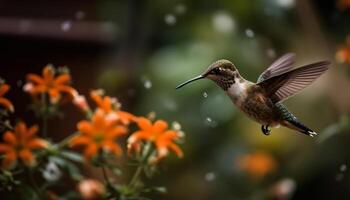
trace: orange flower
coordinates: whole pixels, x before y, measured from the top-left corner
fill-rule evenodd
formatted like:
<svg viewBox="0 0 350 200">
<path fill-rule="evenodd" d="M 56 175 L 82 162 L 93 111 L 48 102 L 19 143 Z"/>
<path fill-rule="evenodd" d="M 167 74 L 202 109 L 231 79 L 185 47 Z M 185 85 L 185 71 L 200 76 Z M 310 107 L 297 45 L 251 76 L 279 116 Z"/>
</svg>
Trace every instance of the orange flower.
<svg viewBox="0 0 350 200">
<path fill-rule="evenodd" d="M 7 169 L 9 169 L 15 166 L 17 160 L 20 159 L 24 164 L 28 166 L 32 166 L 36 164 L 36 159 L 32 152 L 33 150 L 46 148 L 49 145 L 46 141 L 35 136 L 38 130 L 38 126 L 34 126 L 27 128 L 26 124 L 22 122 L 18 122 L 16 126 L 14 132 L 10 131 L 5 132 L 3 136 L 4 143 L 0 143 L 0 153 L 4 153 L 5 157 L 2 161 L 2 166 Z"/>
<path fill-rule="evenodd" d="M 99 110 L 101 110 L 112 119 L 120 120 L 121 124 L 128 125 L 132 120 L 133 122 L 135 118 L 136 117 L 131 114 L 127 112 L 118 110 L 120 109 L 120 104 L 116 98 L 112 98 L 108 96 L 103 96 L 102 93 L 104 93 L 100 90 L 92 90 L 90 94 L 91 97 L 97 105 Z"/>
<path fill-rule="evenodd" d="M 127 129 L 123 126 L 117 124 L 117 121 L 108 119 L 101 110 L 97 110 L 92 117 L 91 121 L 84 120 L 80 121 L 77 125 L 80 135 L 73 138 L 70 142 L 71 147 L 82 146 L 84 147 L 84 154 L 87 159 L 91 159 L 92 157 L 96 156 L 99 151 L 103 150 L 107 152 L 110 152 L 116 155 L 121 155 L 122 151 L 120 147 L 116 142 L 117 138 L 127 133 Z"/>
<path fill-rule="evenodd" d="M 7 99 L 3 97 L 9 90 L 10 88 L 10 86 L 6 84 L 1 84 L 0 87 L 0 105 L 4 106 L 4 107 L 12 112 L 14 112 L 14 108 L 12 103 Z"/>
<path fill-rule="evenodd" d="M 239 156 L 235 161 L 235 165 L 241 170 L 245 171 L 253 177 L 256 178 L 261 178 L 263 177 L 277 168 L 277 164 L 273 157 L 269 154 L 262 152 L 255 152 L 255 153 L 244 155 Z"/>
<path fill-rule="evenodd" d="M 46 93 L 49 95 L 51 103 L 57 103 L 60 99 L 61 97 L 61 93 L 65 93 L 72 96 L 73 97 L 77 94 L 76 90 L 68 85 L 71 80 L 70 74 L 66 73 L 62 74 L 56 77 L 55 76 L 55 69 L 51 66 L 49 65 L 44 68 L 42 74 L 42 78 L 38 75 L 34 74 L 28 74 L 26 79 L 30 82 L 24 86 L 24 90 L 28 92 L 33 95 L 41 94 Z"/>
<path fill-rule="evenodd" d="M 171 130 L 167 130 L 168 126 L 166 122 L 162 120 L 158 120 L 152 125 L 151 121 L 143 117 L 139 117 L 136 121 L 141 130 L 134 132 L 128 139 L 128 145 L 129 151 L 138 150 L 141 140 L 149 141 L 155 144 L 157 151 L 157 158 L 158 160 L 168 155 L 168 151 L 169 149 L 175 152 L 178 157 L 183 157 L 183 152 L 174 141 L 180 137 L 177 131 Z"/>
</svg>

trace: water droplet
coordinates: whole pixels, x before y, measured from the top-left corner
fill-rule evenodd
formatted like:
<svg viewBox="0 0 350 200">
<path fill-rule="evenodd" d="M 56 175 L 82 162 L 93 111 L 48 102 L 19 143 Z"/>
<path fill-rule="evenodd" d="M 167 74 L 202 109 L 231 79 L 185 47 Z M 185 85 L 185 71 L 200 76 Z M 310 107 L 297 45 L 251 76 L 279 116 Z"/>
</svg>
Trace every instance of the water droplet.
<svg viewBox="0 0 350 200">
<path fill-rule="evenodd" d="M 208 117 L 205 119 L 205 123 L 204 121 L 205 125 L 206 125 L 213 128 L 217 126 L 217 122 L 212 119 L 213 118 Z"/>
<path fill-rule="evenodd" d="M 85 13 L 82 11 L 78 11 L 75 13 L 75 17 L 77 20 L 81 20 L 85 18 Z"/>
<path fill-rule="evenodd" d="M 345 172 L 347 169 L 347 165 L 343 164 L 342 164 L 339 169 L 340 169 L 341 172 Z"/>
<path fill-rule="evenodd" d="M 254 33 L 251 29 L 246 29 L 245 32 L 246 36 L 250 38 L 253 38 L 255 34 Z"/>
<path fill-rule="evenodd" d="M 64 21 L 61 25 L 61 27 L 62 31 L 67 32 L 71 30 L 72 26 L 72 22 L 70 21 Z"/>
<path fill-rule="evenodd" d="M 211 121 L 212 123 L 212 120 L 209 116 L 208 118 L 207 116 L 206 121 L 210 123 Z"/>
<path fill-rule="evenodd" d="M 216 174 L 213 172 L 209 172 L 205 174 L 205 180 L 209 182 L 214 181 L 216 178 Z"/>
<path fill-rule="evenodd" d="M 203 94 L 204 99 L 205 98 L 209 97 L 208 96 L 208 95 L 205 91 Z"/>
<path fill-rule="evenodd" d="M 216 13 L 215 13 L 212 18 L 212 23 L 215 30 L 221 33 L 228 33 L 232 32 L 235 28 L 235 22 L 233 18 L 227 12 L 221 11 Z"/>
<path fill-rule="evenodd" d="M 176 15 L 170 14 L 166 14 L 164 18 L 166 24 L 172 26 L 173 24 L 174 26 L 177 21 L 176 17 L 174 16 Z"/>
<path fill-rule="evenodd" d="M 144 82 L 144 86 L 147 90 L 148 89 L 152 88 L 152 82 L 150 80 L 146 79 Z"/>
<path fill-rule="evenodd" d="M 187 9 L 185 5 L 183 4 L 177 4 L 174 9 L 176 14 L 181 15 L 185 13 Z"/>
</svg>

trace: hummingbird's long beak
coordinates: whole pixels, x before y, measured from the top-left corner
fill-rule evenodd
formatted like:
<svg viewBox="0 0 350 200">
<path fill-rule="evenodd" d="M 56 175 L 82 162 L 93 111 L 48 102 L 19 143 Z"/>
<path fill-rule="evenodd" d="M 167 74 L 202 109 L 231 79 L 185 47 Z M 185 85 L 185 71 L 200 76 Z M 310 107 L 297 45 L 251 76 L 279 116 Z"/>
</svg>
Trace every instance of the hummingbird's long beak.
<svg viewBox="0 0 350 200">
<path fill-rule="evenodd" d="M 177 86 L 176 89 L 178 89 L 190 83 L 200 79 L 205 78 L 205 76 L 201 75 L 198 76 L 193 78 Z"/>
</svg>

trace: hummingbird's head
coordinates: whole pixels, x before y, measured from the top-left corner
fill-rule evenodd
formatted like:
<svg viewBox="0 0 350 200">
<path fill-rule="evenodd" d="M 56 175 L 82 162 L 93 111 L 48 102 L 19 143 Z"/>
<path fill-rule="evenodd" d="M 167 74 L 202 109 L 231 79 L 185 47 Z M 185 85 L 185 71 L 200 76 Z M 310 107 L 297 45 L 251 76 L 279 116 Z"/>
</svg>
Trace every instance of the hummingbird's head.
<svg viewBox="0 0 350 200">
<path fill-rule="evenodd" d="M 200 79 L 207 78 L 213 81 L 218 85 L 225 90 L 227 90 L 235 81 L 235 77 L 239 77 L 239 73 L 233 63 L 228 60 L 221 59 L 211 64 L 205 72 L 200 75 L 185 82 L 176 87 L 176 89 L 180 88 L 187 84 Z"/>
</svg>

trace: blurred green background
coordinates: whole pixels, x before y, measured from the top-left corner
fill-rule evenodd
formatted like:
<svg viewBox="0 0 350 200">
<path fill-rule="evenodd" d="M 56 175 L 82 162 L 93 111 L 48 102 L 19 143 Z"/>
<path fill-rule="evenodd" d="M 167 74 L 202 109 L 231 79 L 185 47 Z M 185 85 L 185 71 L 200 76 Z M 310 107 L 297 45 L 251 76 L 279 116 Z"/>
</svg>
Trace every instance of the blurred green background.
<svg viewBox="0 0 350 200">
<path fill-rule="evenodd" d="M 52 1 L 36 0 L 29 1 L 9 0 L 0 0 L 0 74 L 13 88 L 9 95 L 16 107 L 18 116 L 34 123 L 35 121 L 26 106 L 30 101 L 28 96 L 21 91 L 27 72 L 39 73 L 46 64 L 51 63 L 57 66 L 69 66 L 74 80 L 73 86 L 85 95 L 94 88 L 104 88 L 108 95 L 115 96 L 122 102 L 124 109 L 138 115 L 146 115 L 153 110 L 158 118 L 179 122 L 186 134 L 186 141 L 182 146 L 186 156 L 180 160 L 173 156 L 167 160 L 161 172 L 150 184 L 168 186 L 168 192 L 164 195 L 156 195 L 151 198 L 172 200 L 187 199 L 350 199 L 348 166 L 350 162 L 350 132 L 349 118 L 350 94 L 349 63 L 342 63 L 335 59 L 336 51 L 344 45 L 350 29 L 350 4 L 348 0 L 330 1 L 304 0 L 220 0 L 216 1 L 204 0 L 171 1 L 155 0 L 106 1 L 100 0 Z M 295 52 L 297 66 L 325 59 L 332 61 L 331 69 L 311 86 L 285 102 L 293 113 L 311 128 L 320 133 L 319 137 L 313 138 L 282 128 L 272 130 L 272 134 L 267 137 L 260 132 L 260 125 L 250 120 L 236 109 L 222 90 L 208 80 L 199 81 L 179 90 L 175 90 L 176 85 L 204 71 L 213 61 L 223 58 L 231 60 L 246 79 L 252 81 L 277 58 L 288 52 Z M 51 120 L 52 134 L 57 141 L 74 131 L 76 122 L 84 116 L 68 104 L 66 108 L 66 118 Z"/>
</svg>

